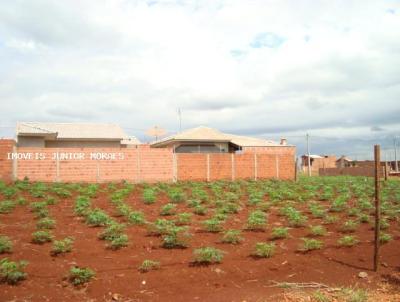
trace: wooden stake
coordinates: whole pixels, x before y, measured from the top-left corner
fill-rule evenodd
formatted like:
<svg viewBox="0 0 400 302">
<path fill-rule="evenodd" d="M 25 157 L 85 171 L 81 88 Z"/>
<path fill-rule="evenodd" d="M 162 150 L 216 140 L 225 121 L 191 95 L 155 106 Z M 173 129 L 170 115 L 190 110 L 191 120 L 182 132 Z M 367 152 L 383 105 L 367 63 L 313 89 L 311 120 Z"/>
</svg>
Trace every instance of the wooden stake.
<svg viewBox="0 0 400 302">
<path fill-rule="evenodd" d="M 295 168 L 294 166 L 295 170 L 295 173 L 294 178 L 295 182 L 297 182 L 298 174 L 297 176 L 298 173 L 297 168 L 298 170 L 297 166 L 298 168 L 298 159 L 296 156 L 295 164 Z"/>
<path fill-rule="evenodd" d="M 375 145 L 374 148 L 375 170 L 375 231 L 374 254 L 374 271 L 377 272 L 378 270 L 379 258 L 380 236 L 380 173 L 381 169 L 380 164 L 380 145 Z"/>
</svg>

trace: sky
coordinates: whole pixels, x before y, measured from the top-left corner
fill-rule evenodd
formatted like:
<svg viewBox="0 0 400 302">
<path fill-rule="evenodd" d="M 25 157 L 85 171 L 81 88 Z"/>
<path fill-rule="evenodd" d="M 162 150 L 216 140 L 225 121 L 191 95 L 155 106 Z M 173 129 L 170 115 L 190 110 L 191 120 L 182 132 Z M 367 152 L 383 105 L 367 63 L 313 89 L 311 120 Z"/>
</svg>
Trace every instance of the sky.
<svg viewBox="0 0 400 302">
<path fill-rule="evenodd" d="M 62 1 L 58 0 L 0 0 L 0 137 L 14 136 L 16 121 L 69 122 L 103 122 L 119 124 L 130 134 L 145 142 L 151 140 L 144 132 L 155 125 L 166 129 L 169 134 L 179 131 L 178 109 L 181 109 L 182 129 L 205 125 L 225 132 L 277 140 L 285 136 L 289 143 L 297 145 L 297 154 L 305 154 L 305 135 L 309 132 L 311 153 L 345 155 L 358 159 L 372 158 L 374 144 L 381 144 L 384 158 L 393 159 L 393 141 L 396 136 L 400 147 L 400 0 L 321 1 L 217 0 L 125 0 Z"/>
</svg>

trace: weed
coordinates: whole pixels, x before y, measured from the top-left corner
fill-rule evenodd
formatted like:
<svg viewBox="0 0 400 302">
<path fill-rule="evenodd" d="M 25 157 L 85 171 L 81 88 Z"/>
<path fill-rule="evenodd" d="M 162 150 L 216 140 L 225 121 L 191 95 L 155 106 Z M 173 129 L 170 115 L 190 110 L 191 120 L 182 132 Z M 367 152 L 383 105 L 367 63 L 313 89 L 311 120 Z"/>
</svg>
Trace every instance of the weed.
<svg viewBox="0 0 400 302">
<path fill-rule="evenodd" d="M 355 232 L 359 225 L 358 221 L 354 220 L 349 220 L 345 222 L 341 225 L 340 231 L 344 233 L 348 233 Z"/>
<path fill-rule="evenodd" d="M 145 188 L 143 191 L 143 199 L 145 204 L 151 204 L 155 203 L 156 199 L 156 191 L 154 189 L 150 188 Z"/>
<path fill-rule="evenodd" d="M 332 301 L 330 297 L 326 296 L 324 293 L 319 290 L 315 291 L 312 295 L 313 299 L 317 302 L 330 302 Z"/>
<path fill-rule="evenodd" d="M 179 213 L 177 216 L 176 225 L 189 225 L 191 222 L 192 214 L 190 213 L 186 213 L 186 212 L 184 213 Z"/>
<path fill-rule="evenodd" d="M 223 235 L 221 242 L 226 243 L 235 244 L 239 244 L 242 240 L 243 242 L 243 238 L 241 235 L 241 231 L 239 230 L 227 230 Z"/>
<path fill-rule="evenodd" d="M 193 212 L 197 215 L 203 216 L 206 215 L 207 211 L 207 207 L 206 209 L 205 207 L 201 205 L 197 205 L 196 207 L 195 205 Z"/>
<path fill-rule="evenodd" d="M 380 235 L 380 243 L 383 244 L 384 244 L 392 240 L 392 235 L 389 235 L 391 234 L 381 232 Z"/>
<path fill-rule="evenodd" d="M 342 290 L 341 293 L 344 297 L 343 297 L 346 302 L 366 302 L 368 299 L 368 295 L 365 289 L 356 289 L 346 288 Z"/>
<path fill-rule="evenodd" d="M 113 238 L 107 246 L 107 248 L 114 250 L 120 249 L 120 248 L 128 246 L 128 242 L 129 240 L 127 235 L 125 234 L 123 234 L 118 236 L 114 238 Z"/>
<path fill-rule="evenodd" d="M 27 274 L 23 271 L 26 266 L 29 262 L 23 261 L 16 262 L 8 260 L 8 258 L 4 258 L 0 260 L 0 281 L 3 282 L 10 284 L 16 284 L 20 281 L 26 279 Z"/>
<path fill-rule="evenodd" d="M 204 248 L 199 248 L 194 250 L 194 263 L 201 264 L 206 264 L 219 263 L 222 261 L 223 257 L 223 251 L 220 250 L 212 247 L 202 247 Z"/>
<path fill-rule="evenodd" d="M 125 225 L 123 224 L 118 223 L 114 221 L 112 221 L 98 236 L 98 238 L 102 240 L 106 240 L 110 241 L 122 235 L 125 229 Z"/>
<path fill-rule="evenodd" d="M 160 267 L 160 262 L 152 260 L 145 259 L 139 267 L 138 270 L 143 273 L 148 272 L 152 270 L 158 270 Z"/>
<path fill-rule="evenodd" d="M 338 217 L 336 216 L 330 215 L 326 215 L 324 218 L 323 224 L 333 224 L 337 222 L 338 221 Z"/>
<path fill-rule="evenodd" d="M 61 240 L 56 240 L 53 242 L 53 246 L 51 251 L 51 255 L 55 256 L 61 254 L 71 252 L 74 240 L 72 237 L 67 237 Z"/>
<path fill-rule="evenodd" d="M 171 202 L 175 203 L 179 203 L 184 201 L 185 197 L 186 197 L 184 192 L 179 188 L 172 188 L 167 192 L 169 199 L 170 197 Z"/>
<path fill-rule="evenodd" d="M 358 215 L 358 220 L 362 223 L 369 223 L 370 221 L 370 216 L 368 214 L 362 213 Z"/>
<path fill-rule="evenodd" d="M 185 248 L 189 246 L 188 241 L 191 236 L 187 231 L 187 227 L 176 227 L 176 226 L 168 229 L 166 234 L 162 236 L 162 245 L 163 247 L 168 249 L 177 248 Z"/>
<path fill-rule="evenodd" d="M 11 240 L 6 236 L 0 235 L 0 254 L 5 253 L 10 253 L 12 250 L 13 245 Z"/>
<path fill-rule="evenodd" d="M 246 228 L 250 230 L 263 230 L 265 227 L 267 223 L 267 214 L 259 210 L 254 210 L 256 211 L 251 212 L 248 217 L 247 222 Z"/>
<path fill-rule="evenodd" d="M 81 216 L 85 216 L 90 210 L 91 203 L 89 197 L 85 196 L 78 196 L 75 202 L 75 208 L 74 210 L 77 215 Z"/>
<path fill-rule="evenodd" d="M 88 268 L 72 267 L 70 270 L 68 278 L 71 283 L 75 286 L 78 286 L 84 284 L 88 282 L 95 276 L 95 272 L 92 270 Z"/>
<path fill-rule="evenodd" d="M 275 243 L 271 243 L 259 242 L 257 243 L 256 243 L 254 252 L 252 254 L 253 256 L 261 258 L 269 258 L 273 256 L 276 248 Z"/>
<path fill-rule="evenodd" d="M 221 221 L 217 219 L 213 218 L 203 221 L 203 224 L 206 231 L 214 233 L 218 233 L 218 232 L 222 231 Z"/>
<path fill-rule="evenodd" d="M 143 213 L 139 211 L 130 211 L 128 215 L 127 214 L 127 218 L 129 222 L 129 223 L 133 224 L 138 225 L 144 224 L 146 222 L 145 217 Z"/>
</svg>

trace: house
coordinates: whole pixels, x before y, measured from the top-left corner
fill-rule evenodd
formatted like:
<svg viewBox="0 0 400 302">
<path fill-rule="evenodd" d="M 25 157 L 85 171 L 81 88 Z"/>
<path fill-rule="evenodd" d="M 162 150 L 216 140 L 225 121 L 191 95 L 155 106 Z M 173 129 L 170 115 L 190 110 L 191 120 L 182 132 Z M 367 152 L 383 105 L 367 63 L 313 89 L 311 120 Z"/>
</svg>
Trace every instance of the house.
<svg viewBox="0 0 400 302">
<path fill-rule="evenodd" d="M 186 130 L 152 143 L 150 146 L 154 148 L 172 148 L 177 153 L 224 153 L 247 152 L 257 152 L 269 147 L 280 146 L 288 146 L 285 139 L 281 140 L 281 144 L 268 140 L 258 138 L 228 134 L 215 129 L 203 126 L 198 127 Z"/>
<path fill-rule="evenodd" d="M 336 161 L 336 167 L 339 168 L 349 167 L 354 166 L 354 162 L 349 158 L 343 155 Z"/>
<path fill-rule="evenodd" d="M 50 123 L 28 122 L 19 122 L 16 127 L 17 147 L 40 147 L 57 148 L 80 147 L 95 147 L 99 148 L 104 147 L 128 148 L 141 143 L 134 137 L 129 137 L 119 125 L 111 124 L 89 123 Z"/>
<path fill-rule="evenodd" d="M 311 174 L 314 175 L 319 175 L 319 169 L 322 168 L 322 169 L 327 168 L 336 168 L 336 161 L 337 159 L 335 155 L 310 155 L 310 160 Z M 302 161 L 301 163 L 302 171 L 306 173 L 308 172 L 308 155 L 302 155 Z"/>
</svg>

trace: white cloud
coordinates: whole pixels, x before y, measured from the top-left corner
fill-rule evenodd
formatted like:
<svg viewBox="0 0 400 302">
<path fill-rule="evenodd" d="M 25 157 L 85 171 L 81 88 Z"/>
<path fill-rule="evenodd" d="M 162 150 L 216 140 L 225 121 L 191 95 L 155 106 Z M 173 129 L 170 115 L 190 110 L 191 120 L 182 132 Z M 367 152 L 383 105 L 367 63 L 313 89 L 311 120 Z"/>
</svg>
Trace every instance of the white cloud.
<svg viewBox="0 0 400 302">
<path fill-rule="evenodd" d="M 400 68 L 400 31 L 399 4 L 392 1 L 177 1 L 78 1 L 58 2 L 42 0 L 33 2 L 5 2 L 0 5 L 0 54 L 4 63 L 0 71 L 0 98 L 4 104 L 1 118 L 9 124 L 22 119 L 58 120 L 69 121 L 84 120 L 117 122 L 135 129 L 145 129 L 156 124 L 171 130 L 178 129 L 177 108 L 182 108 L 184 127 L 206 124 L 223 129 L 257 135 L 274 136 L 280 133 L 290 136 L 307 131 L 329 135 L 338 133 L 344 137 L 375 137 L 379 139 L 400 129 L 395 117 L 400 111 Z M 262 47 L 252 47 L 257 36 Z M 385 131 L 371 131 L 371 127 L 381 128 Z M 30 105 L 34 107 L 28 112 L 23 109 Z M 142 132 L 134 131 L 140 137 Z"/>
</svg>

